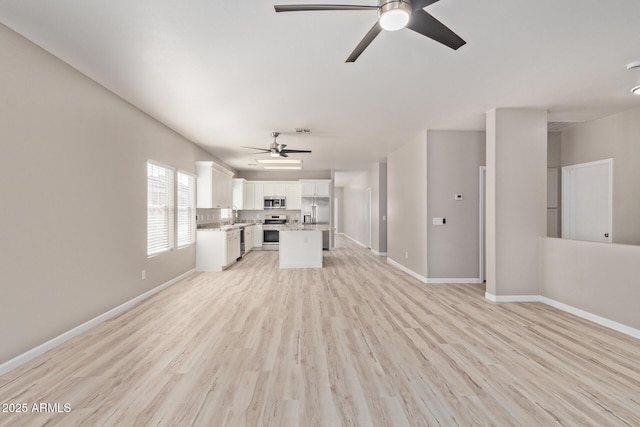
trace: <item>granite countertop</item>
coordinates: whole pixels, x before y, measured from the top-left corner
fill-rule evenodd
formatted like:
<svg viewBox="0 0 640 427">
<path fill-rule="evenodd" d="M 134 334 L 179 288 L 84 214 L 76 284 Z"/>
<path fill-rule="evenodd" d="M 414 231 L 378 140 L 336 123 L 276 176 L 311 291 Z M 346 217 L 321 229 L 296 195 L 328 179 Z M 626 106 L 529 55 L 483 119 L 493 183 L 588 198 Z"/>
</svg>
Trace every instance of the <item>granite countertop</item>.
<svg viewBox="0 0 640 427">
<path fill-rule="evenodd" d="M 270 224 L 272 225 L 267 224 L 265 228 L 275 229 L 287 231 L 299 231 L 312 230 L 329 231 L 335 229 L 328 224 L 298 224 L 293 223 L 282 225 Z M 264 225 L 261 223 L 244 223 L 228 224 L 213 223 L 209 224 L 202 224 L 197 226 L 197 231 L 224 231 L 243 228 L 248 226 L 259 225 Z"/>
<path fill-rule="evenodd" d="M 291 224 L 282 228 L 281 230 L 286 231 L 313 231 L 311 230 L 328 231 L 335 229 L 328 224 Z"/>
<path fill-rule="evenodd" d="M 212 223 L 208 224 L 202 224 L 197 226 L 197 230 L 202 231 L 223 231 L 237 229 L 244 228 L 248 226 L 259 225 L 263 225 L 260 223 L 241 223 L 229 224 Z"/>
</svg>

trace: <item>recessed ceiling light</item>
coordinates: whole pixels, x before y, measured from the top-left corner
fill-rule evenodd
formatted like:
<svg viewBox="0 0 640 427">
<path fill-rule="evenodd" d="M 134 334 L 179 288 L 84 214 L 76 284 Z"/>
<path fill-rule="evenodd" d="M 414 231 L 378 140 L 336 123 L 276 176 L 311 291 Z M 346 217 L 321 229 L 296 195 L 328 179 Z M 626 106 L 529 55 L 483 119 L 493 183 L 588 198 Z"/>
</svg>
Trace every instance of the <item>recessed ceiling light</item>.
<svg viewBox="0 0 640 427">
<path fill-rule="evenodd" d="M 631 92 L 637 95 L 640 95 L 640 85 L 638 85 L 631 89 Z"/>
<path fill-rule="evenodd" d="M 302 162 L 301 160 L 289 159 L 268 159 L 264 160 L 256 160 L 257 163 L 262 164 L 301 164 Z"/>
<path fill-rule="evenodd" d="M 303 168 L 300 166 L 264 166 L 264 169 L 267 170 L 299 170 Z"/>
</svg>

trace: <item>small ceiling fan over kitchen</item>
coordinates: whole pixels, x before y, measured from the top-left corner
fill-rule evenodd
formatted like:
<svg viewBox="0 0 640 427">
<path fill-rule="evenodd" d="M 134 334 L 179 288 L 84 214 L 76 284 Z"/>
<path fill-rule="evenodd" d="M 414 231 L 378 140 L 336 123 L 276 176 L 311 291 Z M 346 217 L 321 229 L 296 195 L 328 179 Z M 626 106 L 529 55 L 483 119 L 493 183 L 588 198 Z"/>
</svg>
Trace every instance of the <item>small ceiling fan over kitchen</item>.
<svg viewBox="0 0 640 427">
<path fill-rule="evenodd" d="M 265 153 L 269 153 L 271 157 L 288 157 L 288 153 L 311 153 L 311 150 L 299 150 L 285 149 L 286 144 L 279 144 L 277 141 L 277 137 L 281 134 L 278 132 L 271 132 L 274 139 L 271 144 L 269 149 L 258 148 L 254 147 L 242 147 L 260 151 Z"/>
<path fill-rule="evenodd" d="M 276 12 L 317 11 L 373 10 L 378 10 L 378 20 L 360 42 L 345 62 L 355 62 L 362 53 L 382 30 L 395 31 L 406 27 L 455 50 L 467 43 L 455 33 L 423 9 L 439 0 L 379 0 L 379 6 L 358 5 L 313 4 L 279 5 L 274 6 Z"/>
</svg>

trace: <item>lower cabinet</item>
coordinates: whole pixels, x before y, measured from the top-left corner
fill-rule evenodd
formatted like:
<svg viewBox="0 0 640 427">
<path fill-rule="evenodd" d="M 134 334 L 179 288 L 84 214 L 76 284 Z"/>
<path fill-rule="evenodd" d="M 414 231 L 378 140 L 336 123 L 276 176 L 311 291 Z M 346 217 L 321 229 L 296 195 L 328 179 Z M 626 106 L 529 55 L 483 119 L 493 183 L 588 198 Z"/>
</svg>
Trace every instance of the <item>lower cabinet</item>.
<svg viewBox="0 0 640 427">
<path fill-rule="evenodd" d="M 244 240 L 245 244 L 244 251 L 245 249 L 245 254 L 249 252 L 253 249 L 255 242 L 254 243 L 255 238 L 254 233 L 255 235 L 255 226 L 248 226 L 244 228 Z"/>
<path fill-rule="evenodd" d="M 196 255 L 196 271 L 221 271 L 236 262 L 240 255 L 240 229 L 233 229 L 231 230 L 197 230 Z"/>
<path fill-rule="evenodd" d="M 263 244 L 263 229 L 262 225 L 255 225 L 254 228 L 254 247 L 257 248 L 261 249 Z"/>
</svg>

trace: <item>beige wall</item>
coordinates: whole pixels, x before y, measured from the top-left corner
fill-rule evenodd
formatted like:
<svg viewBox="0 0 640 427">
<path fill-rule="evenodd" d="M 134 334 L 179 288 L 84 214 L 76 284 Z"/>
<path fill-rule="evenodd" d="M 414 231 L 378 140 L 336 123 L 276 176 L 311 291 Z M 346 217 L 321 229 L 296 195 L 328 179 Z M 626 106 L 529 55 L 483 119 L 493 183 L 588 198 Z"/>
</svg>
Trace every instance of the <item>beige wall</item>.
<svg viewBox="0 0 640 427">
<path fill-rule="evenodd" d="M 379 163 L 379 216 L 380 220 L 378 225 L 379 231 L 378 246 L 377 250 L 381 253 L 386 254 L 387 252 L 387 175 L 387 163 Z"/>
<path fill-rule="evenodd" d="M 479 167 L 485 164 L 485 149 L 486 137 L 484 132 L 458 131 L 427 131 L 427 194 L 428 278 L 461 278 L 480 279 L 479 265 Z M 432 225 L 432 217 L 446 217 L 446 225 Z M 463 193 L 463 201 L 453 200 L 456 193 Z"/>
<path fill-rule="evenodd" d="M 541 283 L 541 295 L 551 299 L 640 330 L 640 288 L 638 279 L 640 275 L 640 247 L 636 246 L 599 243 L 550 238 L 541 239 L 542 268 Z"/>
<path fill-rule="evenodd" d="M 540 268 L 539 249 L 539 238 L 546 236 L 547 142 L 547 111 L 532 109 L 495 109 L 487 112 L 486 230 L 486 266 L 487 293 L 498 296 L 525 295 L 539 295 Z"/>
<path fill-rule="evenodd" d="M 337 214 L 335 219 L 336 233 L 344 233 L 344 195 L 343 197 L 344 191 L 344 187 L 335 187 L 335 198 L 337 201 L 337 210 L 336 214 Z"/>
<path fill-rule="evenodd" d="M 146 161 L 150 159 L 194 173 L 194 159 L 208 160 L 213 158 L 185 139 L 10 30 L 0 24 L 0 194 L 1 198 L 0 243 L 0 364 L 121 304 L 193 268 L 195 264 L 194 246 L 146 259 Z M 146 269 L 147 279 L 141 280 L 142 269 Z"/>
<path fill-rule="evenodd" d="M 561 146 L 562 134 L 559 132 L 548 132 L 547 151 L 547 168 L 557 168 L 561 166 Z"/>
<path fill-rule="evenodd" d="M 640 211 L 640 145 L 640 107 L 625 112 L 597 120 L 575 125 L 562 132 L 561 154 L 562 166 L 571 165 L 609 158 L 614 158 L 613 173 L 613 243 L 640 244 L 640 228 L 639 223 Z"/>
<path fill-rule="evenodd" d="M 411 140 L 388 156 L 387 169 L 387 246 L 388 258 L 400 264 L 422 277 L 427 278 L 427 229 L 426 225 L 427 211 L 427 154 L 426 131 Z"/>
</svg>

